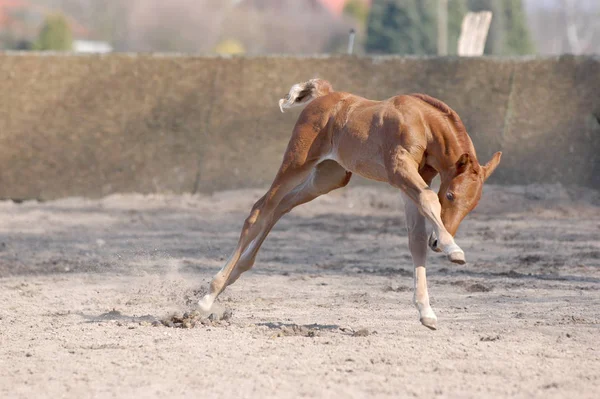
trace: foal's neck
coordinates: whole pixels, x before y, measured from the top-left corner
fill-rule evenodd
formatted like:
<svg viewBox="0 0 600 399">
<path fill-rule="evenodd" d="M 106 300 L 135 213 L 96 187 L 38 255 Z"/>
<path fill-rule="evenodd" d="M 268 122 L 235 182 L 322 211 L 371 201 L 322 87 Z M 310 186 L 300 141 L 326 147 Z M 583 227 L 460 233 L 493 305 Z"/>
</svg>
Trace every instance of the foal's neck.
<svg viewBox="0 0 600 399">
<path fill-rule="evenodd" d="M 419 93 L 409 95 L 420 100 L 429 106 L 434 108 L 437 112 L 431 112 L 426 114 L 425 122 L 428 126 L 430 132 L 427 147 L 427 152 L 428 156 L 427 163 L 433 167 L 441 174 L 453 168 L 460 156 L 466 153 L 470 156 L 472 160 L 476 160 L 475 150 L 471 140 L 462 121 L 457 113 L 445 103 L 433 97 Z"/>
<path fill-rule="evenodd" d="M 472 161 L 477 162 L 476 152 L 470 138 L 461 123 L 458 126 L 450 121 L 439 123 L 430 123 L 431 136 L 427 148 L 427 163 L 436 169 L 442 178 L 453 173 L 455 165 L 459 158 L 464 154 L 468 154 Z"/>
</svg>

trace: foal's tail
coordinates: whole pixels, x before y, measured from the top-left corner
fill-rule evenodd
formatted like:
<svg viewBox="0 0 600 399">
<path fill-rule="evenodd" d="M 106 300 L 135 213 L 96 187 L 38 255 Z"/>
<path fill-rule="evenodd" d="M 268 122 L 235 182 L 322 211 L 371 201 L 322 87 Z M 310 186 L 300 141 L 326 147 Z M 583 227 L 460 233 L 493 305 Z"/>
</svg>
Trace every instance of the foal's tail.
<svg viewBox="0 0 600 399">
<path fill-rule="evenodd" d="M 319 97 L 324 96 L 334 91 L 330 83 L 321 79 L 312 79 L 306 82 L 296 84 L 292 86 L 288 94 L 283 98 L 279 100 L 279 106 L 282 113 L 286 109 L 298 106 L 304 106 L 313 100 Z"/>
</svg>

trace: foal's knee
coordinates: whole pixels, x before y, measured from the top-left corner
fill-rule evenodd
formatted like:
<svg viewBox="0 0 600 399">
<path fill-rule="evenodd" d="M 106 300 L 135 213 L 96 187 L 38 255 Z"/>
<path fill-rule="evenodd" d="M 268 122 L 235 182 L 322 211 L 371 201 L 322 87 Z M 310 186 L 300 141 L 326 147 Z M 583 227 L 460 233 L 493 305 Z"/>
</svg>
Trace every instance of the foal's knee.
<svg viewBox="0 0 600 399">
<path fill-rule="evenodd" d="M 425 209 L 433 207 L 440 207 L 439 199 L 437 195 L 434 191 L 428 188 L 419 193 L 419 204 L 422 209 Z"/>
</svg>

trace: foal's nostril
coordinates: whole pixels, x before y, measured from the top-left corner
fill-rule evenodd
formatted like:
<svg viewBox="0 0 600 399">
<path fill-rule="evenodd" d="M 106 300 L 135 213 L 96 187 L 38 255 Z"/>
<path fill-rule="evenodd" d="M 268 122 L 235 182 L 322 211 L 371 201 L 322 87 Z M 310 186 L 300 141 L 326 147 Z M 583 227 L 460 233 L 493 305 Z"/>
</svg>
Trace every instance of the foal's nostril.
<svg viewBox="0 0 600 399">
<path fill-rule="evenodd" d="M 432 247 L 434 248 L 437 248 L 438 241 L 436 240 L 438 239 L 434 240 L 432 243 Z"/>
</svg>

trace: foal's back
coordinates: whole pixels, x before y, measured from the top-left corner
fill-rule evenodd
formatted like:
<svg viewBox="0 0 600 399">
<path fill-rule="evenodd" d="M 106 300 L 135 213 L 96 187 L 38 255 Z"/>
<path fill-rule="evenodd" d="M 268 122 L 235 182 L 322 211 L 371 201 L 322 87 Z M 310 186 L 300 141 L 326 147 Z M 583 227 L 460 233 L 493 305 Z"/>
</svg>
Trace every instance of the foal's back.
<svg viewBox="0 0 600 399">
<path fill-rule="evenodd" d="M 450 113 L 455 114 L 450 108 L 440 101 L 421 94 L 400 95 L 381 101 L 372 100 L 348 93 L 342 92 L 333 92 L 315 100 L 307 106 L 301 115 L 298 122 L 314 124 L 316 120 L 322 120 L 322 128 L 333 129 L 333 133 L 349 132 L 354 135 L 364 137 L 376 135 L 396 135 L 405 130 L 419 130 L 423 124 L 436 120 L 442 119 Z"/>
<path fill-rule="evenodd" d="M 429 113 L 435 114 L 436 110 L 411 95 L 401 95 L 382 101 L 374 101 L 345 92 L 334 92 L 310 102 L 299 119 L 299 124 L 313 127 L 320 126 L 321 134 L 328 145 L 323 158 L 335 160 L 348 170 L 359 174 L 369 179 L 386 182 L 388 178 L 386 174 L 383 154 L 391 148 L 400 146 L 406 151 L 419 163 L 427 146 L 426 123 L 425 119 Z"/>
</svg>

